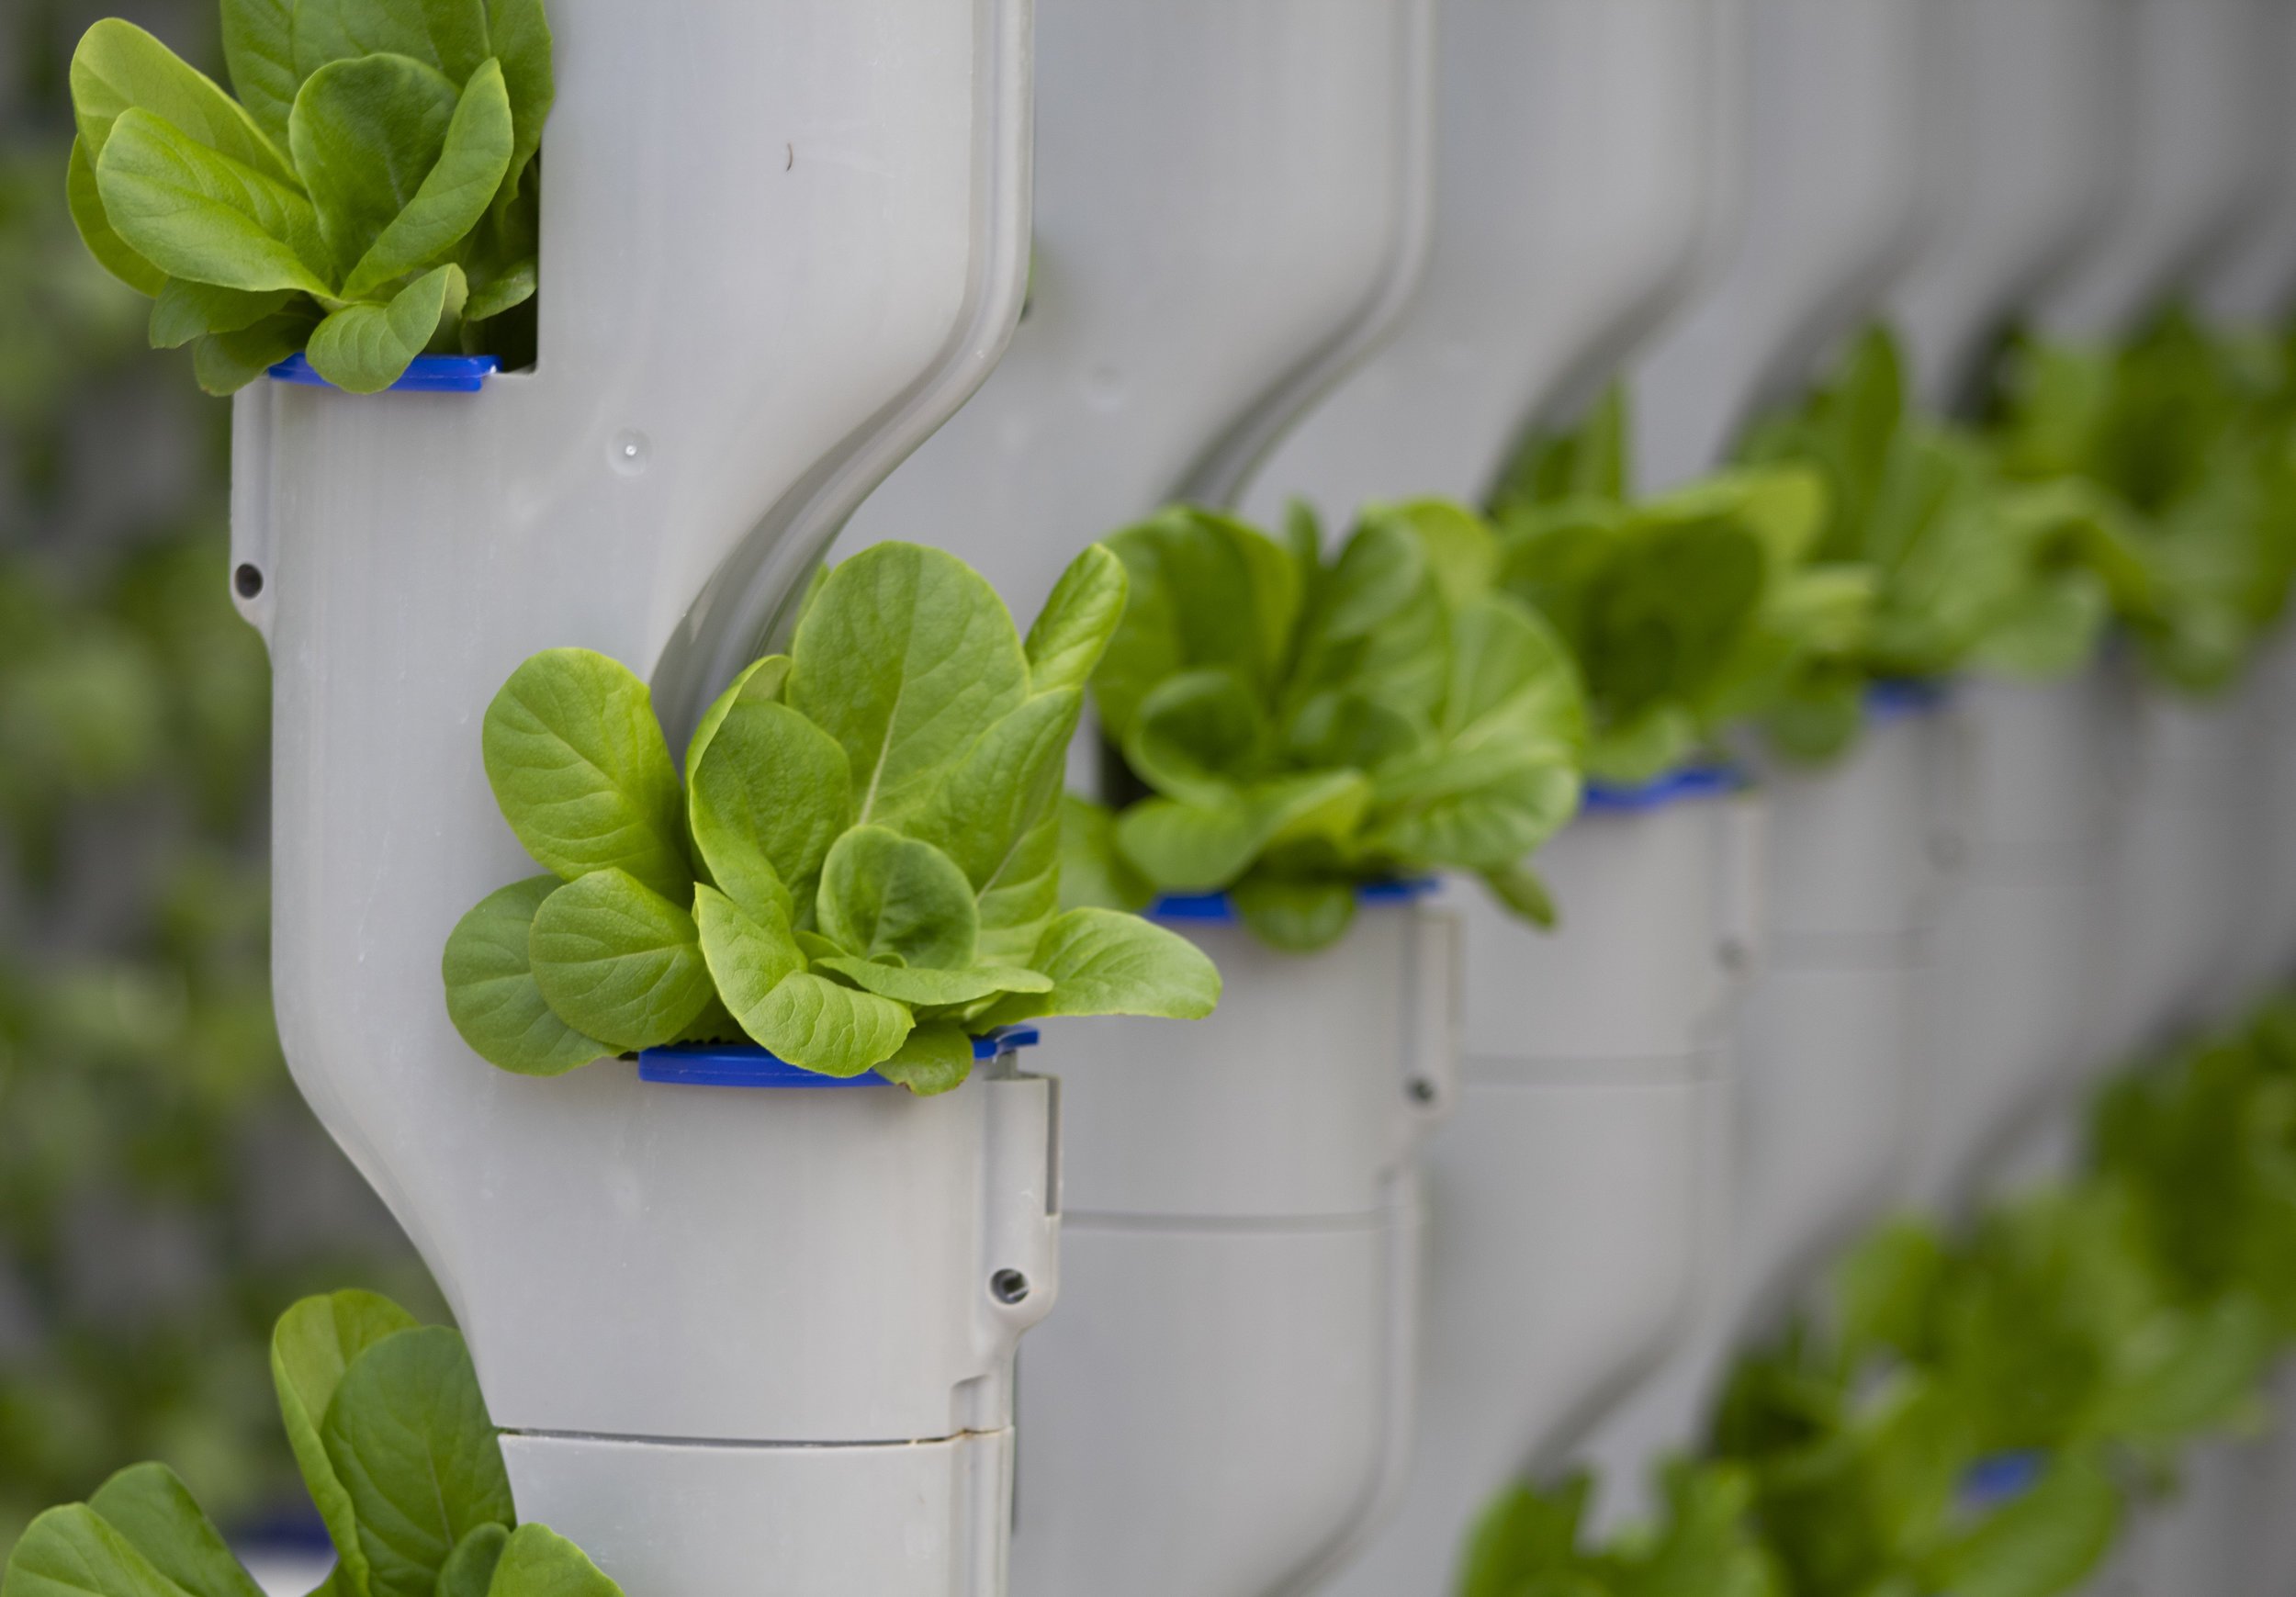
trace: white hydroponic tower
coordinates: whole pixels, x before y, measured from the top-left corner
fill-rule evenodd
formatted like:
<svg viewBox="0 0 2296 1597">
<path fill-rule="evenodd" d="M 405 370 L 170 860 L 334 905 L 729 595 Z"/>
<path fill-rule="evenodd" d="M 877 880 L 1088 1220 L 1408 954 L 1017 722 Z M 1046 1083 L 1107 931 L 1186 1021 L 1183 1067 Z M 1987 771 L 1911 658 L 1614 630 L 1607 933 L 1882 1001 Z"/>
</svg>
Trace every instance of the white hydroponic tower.
<svg viewBox="0 0 2296 1597">
<path fill-rule="evenodd" d="M 479 720 L 505 677 L 537 649 L 582 645 L 651 676 L 674 741 L 759 637 L 854 503 L 986 375 L 1019 313 L 1026 271 L 1030 83 L 1027 0 L 552 0 L 558 98 L 546 135 L 538 364 L 466 394 L 351 395 L 264 381 L 241 396 L 234 416 L 233 556 L 243 612 L 267 639 L 276 669 L 276 988 L 283 1040 L 298 1085 L 420 1247 L 468 1336 L 523 1517 L 555 1524 L 630 1591 L 652 1597 L 994 1597 L 1005 1588 L 1014 1344 L 1056 1295 L 1050 1087 L 1001 1067 L 931 1103 L 887 1089 L 802 1093 L 647 1085 L 620 1061 L 551 1081 L 504 1075 L 469 1052 L 446 1018 L 439 956 L 459 915 L 486 893 L 535 872 L 500 817 L 480 765 Z"/>
</svg>

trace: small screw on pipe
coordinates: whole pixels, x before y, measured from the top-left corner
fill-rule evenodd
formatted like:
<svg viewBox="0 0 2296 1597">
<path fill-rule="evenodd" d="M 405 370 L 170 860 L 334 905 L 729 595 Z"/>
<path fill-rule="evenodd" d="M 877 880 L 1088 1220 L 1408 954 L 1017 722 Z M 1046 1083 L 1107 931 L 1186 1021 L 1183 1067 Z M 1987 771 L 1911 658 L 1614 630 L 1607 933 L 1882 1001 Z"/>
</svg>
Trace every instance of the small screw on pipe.
<svg viewBox="0 0 2296 1597">
<path fill-rule="evenodd" d="M 235 590 L 241 598 L 251 601 L 259 596 L 264 586 L 264 575 L 258 567 L 251 563 L 242 563 L 235 569 L 233 580 Z"/>
<path fill-rule="evenodd" d="M 1438 1089 L 1433 1082 L 1424 1078 L 1414 1078 L 1409 1085 L 1408 1095 L 1413 1103 L 1423 1107 L 1434 1104 L 1438 1097 Z"/>
<path fill-rule="evenodd" d="M 1019 1270 L 1004 1269 L 996 1272 L 992 1277 L 990 1285 L 992 1294 L 999 1303 L 1007 1306 L 1019 1305 L 1029 1297 L 1031 1288 L 1026 1276 Z"/>
</svg>

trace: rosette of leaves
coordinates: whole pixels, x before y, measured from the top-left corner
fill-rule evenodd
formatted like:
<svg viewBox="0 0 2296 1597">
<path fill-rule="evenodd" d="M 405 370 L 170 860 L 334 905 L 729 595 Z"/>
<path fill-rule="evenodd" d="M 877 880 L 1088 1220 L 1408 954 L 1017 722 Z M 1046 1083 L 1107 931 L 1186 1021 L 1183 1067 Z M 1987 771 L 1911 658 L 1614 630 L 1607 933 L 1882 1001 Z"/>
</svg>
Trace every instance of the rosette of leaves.
<svg viewBox="0 0 2296 1597">
<path fill-rule="evenodd" d="M 2188 316 L 2171 309 L 2121 348 L 2021 343 L 2006 354 L 1994 434 L 2006 470 L 2023 481 L 2083 484 L 2112 505 L 2123 561 L 2133 572 L 2112 584 L 2113 611 L 2155 676 L 2184 692 L 2221 690 L 2237 675 L 2255 642 L 2282 614 L 2296 558 L 2296 420 L 2287 403 L 2286 353 L 2271 345 L 2215 340 Z"/>
<path fill-rule="evenodd" d="M 1757 425 L 1743 452 L 1750 463 L 1799 466 L 1818 472 L 1828 487 L 1828 512 L 1812 557 L 1822 562 L 1862 565 L 1873 574 L 1874 602 L 1848 649 L 1814 653 L 1798 674 L 1770 728 L 1788 753 L 1828 758 L 1847 745 L 1860 724 L 1856 696 L 1867 680 L 1940 680 L 1967 667 L 2030 680 L 2061 678 L 2091 660 L 2116 609 L 2140 601 L 2148 579 L 2112 498 L 2074 479 L 2022 484 L 2002 472 L 1993 452 L 1973 436 L 1914 414 L 1899 350 L 1888 330 L 1876 326 L 1853 343 L 1837 376 L 1797 406 Z"/>
<path fill-rule="evenodd" d="M 1626 786 L 1647 782 L 1710 751 L 1731 721 L 1770 709 L 1814 658 L 1849 647 L 1866 624 L 1872 580 L 1851 563 L 1812 563 L 1828 506 L 1820 481 L 1806 469 L 1777 468 L 1733 472 L 1645 502 L 1628 500 L 1624 398 L 1615 390 L 1573 433 L 1536 440 L 1518 461 L 1499 500 L 1500 586 L 1545 615 L 1569 643 L 1584 681 L 1593 725 L 1586 769 L 1597 780 Z"/>
<path fill-rule="evenodd" d="M 139 28 L 114 18 L 91 27 L 73 58 L 70 81 L 77 128 L 67 182 L 72 213 L 91 253 L 116 276 L 154 300 L 149 334 L 155 348 L 191 345 L 199 383 L 212 392 L 231 393 L 299 350 L 328 382 L 358 393 L 389 388 L 423 352 L 494 350 L 501 319 L 536 291 L 537 152 L 553 96 L 551 40 L 541 0 L 223 0 L 223 38 L 235 98 Z"/>
<path fill-rule="evenodd" d="M 619 1597 L 620 1589 L 575 1546 L 539 1524 L 518 1525 L 499 1443 L 460 1333 L 445 1326 L 422 1327 L 398 1305 L 368 1292 L 346 1291 L 298 1302 L 278 1321 L 270 1351 L 273 1378 L 288 1440 L 339 1560 L 320 1591 L 327 1597 Z M 11 1553 L 0 1589 L 8 1597 L 263 1597 L 260 1588 L 175 1474 L 163 1464 L 145 1463 L 115 1473 L 88 1501 L 51 1510 L 34 1521 Z"/>
<path fill-rule="evenodd" d="M 1525 859 L 1573 815 L 1579 803 L 1583 712 L 1578 685 L 1558 638 L 1528 610 L 1489 589 L 1496 545 L 1480 519 L 1456 507 L 1430 502 L 1372 511 L 1327 564 L 1313 517 L 1296 509 L 1282 544 L 1243 523 L 1209 512 L 1176 508 L 1109 540 L 1131 576 L 1131 599 L 1092 685 L 1104 734 L 1145 793 L 1113 815 L 1078 801 L 1070 808 L 1075 895 L 1142 905 L 1158 894 L 1229 893 L 1245 925 L 1271 946 L 1298 952 L 1325 948 L 1346 932 L 1362 885 L 1447 869 L 1478 872 L 1510 907 L 1543 923 L 1552 912 Z"/>
<path fill-rule="evenodd" d="M 1199 1018 L 1218 1001 L 1218 972 L 1186 940 L 1126 913 L 1059 906 L 1061 780 L 1087 680 L 1126 602 L 1124 568 L 1097 545 L 1066 571 L 1025 641 L 987 582 L 951 555 L 886 543 L 838 565 L 809 597 L 789 654 L 757 661 L 708 710 L 687 749 L 681 783 L 642 681 L 602 655 L 564 648 L 534 657 L 513 674 L 485 716 L 485 767 L 505 817 L 531 855 L 550 872 L 490 894 L 456 928 L 443 964 L 451 1018 L 476 1052 L 507 1071 L 555 1075 L 607 1056 L 686 1040 L 755 1041 L 792 1065 L 838 1077 L 874 1070 L 922 1095 L 954 1089 L 972 1071 L 974 1036 L 1040 1017 L 1123 1014 Z"/>
</svg>

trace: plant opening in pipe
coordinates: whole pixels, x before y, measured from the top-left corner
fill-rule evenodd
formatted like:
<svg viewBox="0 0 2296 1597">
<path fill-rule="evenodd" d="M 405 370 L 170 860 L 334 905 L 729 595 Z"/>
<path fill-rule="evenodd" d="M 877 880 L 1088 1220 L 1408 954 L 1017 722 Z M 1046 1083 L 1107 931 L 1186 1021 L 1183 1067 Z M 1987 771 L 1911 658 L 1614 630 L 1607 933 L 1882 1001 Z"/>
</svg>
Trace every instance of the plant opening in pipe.
<svg viewBox="0 0 2296 1597">
<path fill-rule="evenodd" d="M 1221 982 L 1209 960 L 1176 934 L 1107 907 L 1059 908 L 1061 782 L 1089 678 L 1126 603 L 1125 568 L 1096 545 L 1065 572 L 1025 641 L 989 584 L 952 555 L 885 543 L 827 570 L 807 597 L 790 652 L 756 661 L 708 709 L 688 747 L 681 782 L 644 683 L 621 664 L 583 649 L 547 650 L 519 668 L 488 710 L 483 732 L 487 774 L 511 830 L 548 872 L 491 894 L 456 928 L 443 960 L 448 1013 L 470 1047 L 503 1070 L 545 1076 L 670 1042 L 751 1041 L 801 1069 L 846 1078 L 873 1070 L 920 1095 L 953 1090 L 972 1073 L 974 1035 L 1037 1018 L 1126 1014 L 1193 1019 L 1212 1011 Z"/>
<path fill-rule="evenodd" d="M 298 1302 L 277 1322 L 271 1347 L 272 1374 L 288 1440 L 338 1560 L 315 1597 L 620 1597 L 620 1588 L 572 1544 L 539 1524 L 518 1524 L 500 1446 L 461 1334 L 450 1327 L 420 1325 L 398 1305 L 369 1292 L 345 1291 Z M 11 1553 L 0 1591 L 19 1597 L 258 1597 L 261 1590 L 174 1473 L 160 1462 L 121 1469 L 84 1502 L 51 1509 L 32 1522 Z"/>
<path fill-rule="evenodd" d="M 1453 868 L 1476 872 L 1515 911 L 1544 922 L 1552 909 L 1525 859 L 1576 813 L 1585 715 L 1576 678 L 1556 635 L 1524 606 L 1489 588 L 1497 546 L 1478 517 L 1433 501 L 1372 510 L 1328 563 L 1313 516 L 1295 508 L 1283 543 L 1214 512 L 1176 508 L 1108 540 L 1131 575 L 1131 600 L 1092 684 L 1103 732 L 1142 795 L 1114 813 L 1076 799 L 1067 810 L 1071 900 L 1143 906 L 1159 894 L 1229 893 L 1244 923 L 1270 946 L 1300 952 L 1329 946 L 1346 932 L 1364 885 Z"/>
<path fill-rule="evenodd" d="M 554 95 L 550 34 L 541 0 L 223 0 L 223 39 L 236 99 L 141 28 L 120 19 L 99 20 L 80 41 L 69 74 L 77 128 L 67 180 L 72 214 L 91 253 L 118 278 L 153 299 L 150 339 L 155 347 L 192 346 L 197 380 L 210 392 L 231 393 L 299 351 L 328 383 L 359 393 L 388 388 L 426 351 L 523 354 L 537 278 L 539 144 Z"/>
</svg>

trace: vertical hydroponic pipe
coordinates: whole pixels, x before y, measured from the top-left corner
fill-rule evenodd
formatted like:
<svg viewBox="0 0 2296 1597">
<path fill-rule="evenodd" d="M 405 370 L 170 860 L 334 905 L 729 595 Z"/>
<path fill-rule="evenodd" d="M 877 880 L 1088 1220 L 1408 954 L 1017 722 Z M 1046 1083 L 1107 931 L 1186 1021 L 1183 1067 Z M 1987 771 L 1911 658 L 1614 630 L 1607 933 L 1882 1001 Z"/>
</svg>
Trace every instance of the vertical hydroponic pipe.
<svg viewBox="0 0 2296 1597">
<path fill-rule="evenodd" d="M 1653 1458 L 1689 1441 L 1737 1330 L 1788 1270 L 1860 1213 L 1885 1201 L 1914 1044 L 1910 995 L 1922 949 L 1924 792 L 1900 783 L 1935 732 L 1925 704 L 1908 704 L 1901 724 L 1852 753 L 1850 770 L 1774 780 L 1765 910 L 1766 968 L 1750 996 L 1710 1137 L 1709 1198 L 1717 1242 L 1694 1332 L 1667 1369 L 1600 1428 L 1589 1444 L 1627 1503 L 1639 1501 Z M 1834 345 L 1873 312 L 1914 257 L 1938 214 L 1939 180 L 1923 106 L 1934 59 L 1933 9 L 1925 0 L 1756 0 L 1752 7 L 1749 206 L 1741 242 L 1718 287 L 1636 369 L 1637 441 L 1649 484 L 1672 484 L 1724 463 L 1761 409 L 1798 395 Z"/>
<path fill-rule="evenodd" d="M 2283 618 L 2242 683 L 2252 737 L 2246 779 L 2259 796 L 2258 808 L 2268 818 L 2254 841 L 2247 918 L 2226 968 L 2217 998 L 2227 1007 L 2260 995 L 2296 972 L 2296 630 Z M 2225 259 L 2211 270 L 2199 293 L 2200 304 L 2213 325 L 2237 334 L 2276 336 L 2296 309 L 2296 4 L 2290 0 L 2261 0 L 2263 43 L 2250 64 L 2253 91 L 2261 95 L 2266 107 L 2256 127 L 2270 177 L 2255 216 Z"/>
<path fill-rule="evenodd" d="M 2082 1045 L 2096 1068 L 2107 1068 L 2206 1007 L 2214 973 L 2238 929 L 2252 872 L 2245 854 L 2260 819 L 2247 804 L 2240 752 L 2247 733 L 2236 701 L 2175 696 L 2141 678 L 2132 659 L 2117 660 L 2118 689 L 2126 701 L 2122 746 L 2099 775 L 2111 795 L 2114 836 L 2095 870 L 2109 897 L 2090 916 L 2109 941 L 2088 1007 L 2096 1018 Z M 2255 63 L 2267 40 L 2260 0 L 2134 0 L 2130 104 L 2136 141 L 2127 171 L 2128 195 L 2113 230 L 2070 280 L 2044 301 L 2042 324 L 2054 334 L 2083 339 L 2125 337 L 2170 298 L 2194 291 L 2237 246 L 2272 174 L 2264 130 L 2269 102 Z"/>
<path fill-rule="evenodd" d="M 2110 222 L 2122 150 L 2116 139 L 2122 0 L 1940 0 L 1940 77 L 1927 109 L 1945 177 L 1945 224 L 1892 297 L 1888 312 L 1904 343 L 1915 391 L 1934 412 L 1961 410 L 1972 399 L 1992 347 L 2043 290 L 2064 273 Z"/>
<path fill-rule="evenodd" d="M 1333 1589 L 1370 1597 L 1443 1597 L 1455 1589 L 1463 1538 L 1490 1497 L 1523 1473 L 1550 1468 L 1561 1449 L 1660 1366 L 1690 1327 L 1700 1254 L 1716 1241 L 1702 1177 L 1739 993 L 1758 955 L 1761 804 L 1728 770 L 1694 767 L 1638 789 L 1593 791 L 1587 811 L 1540 853 L 1537 866 L 1565 916 L 1560 930 L 1544 934 L 1506 917 L 1470 883 L 1454 895 L 1465 922 L 1460 1108 L 1427 1161 L 1431 1223 L 1423 1346 L 1422 1439 L 1400 1515 Z"/>
<path fill-rule="evenodd" d="M 2133 1052 L 2205 1018 L 2228 995 L 2223 974 L 2264 887 L 2255 857 L 2269 820 L 2247 751 L 2256 735 L 2254 703 L 2229 691 L 2205 699 L 2175 692 L 2145 679 L 2131 656 L 2112 661 L 2122 738 L 2102 773 L 2110 806 L 2110 832 L 2091 868 L 2102 893 L 2088 905 L 2090 923 L 2105 930 L 2086 1006 L 2099 1018 L 2084 1046 L 2093 1072 L 2117 1067 Z M 2116 232 L 2052 310 L 2051 328 L 2078 337 L 2126 336 L 2164 302 L 2194 295 L 2242 248 L 2274 176 L 2269 109 L 2287 86 L 2258 67 L 2271 39 L 2262 0 L 2136 0 L 2133 99 L 2137 138 L 2129 206 Z M 2137 1505 L 2122 1554 L 2096 1591 L 2172 1590 L 2209 1597 L 2236 1590 L 2245 1576 L 2223 1557 L 2240 1505 L 2226 1452 L 2217 1448 L 2197 1461 L 2185 1492 Z"/>
<path fill-rule="evenodd" d="M 1327 1590 L 1384 1596 L 1446 1590 L 1463 1528 L 1486 1498 L 1570 1425 L 1581 1423 L 1652 1365 L 1682 1324 L 1695 1232 L 1688 1184 L 1690 1130 L 1722 1023 L 1721 916 L 1713 906 L 1745 829 L 1720 824 L 1740 801 L 1707 794 L 1664 817 L 1581 824 L 1559 848 L 1590 862 L 1572 873 L 1560 948 L 1459 894 L 1472 946 L 1465 1002 L 1475 1036 L 1459 1088 L 1463 1110 L 1422 1154 L 1432 1193 L 1417 1440 L 1391 1523 L 1380 1525 Z M 1300 425 L 1262 472 L 1252 509 L 1271 519 L 1295 493 L 1342 517 L 1364 503 L 1435 494 L 1480 500 L 1526 427 L 1581 401 L 1711 269 L 1738 199 L 1732 137 L 1739 77 L 1736 8 L 1718 0 L 1447 0 L 1440 28 L 1436 228 L 1425 280 L 1389 345 Z M 1663 993 L 1668 1019 L 1620 1016 L 1619 992 Z M 1591 1055 L 1558 1062 L 1562 1032 L 1598 1040 Z M 1582 1206 L 1592 1182 L 1607 1196 L 1598 1224 Z M 1585 982 L 1589 974 L 1627 972 L 1649 977 Z"/>
<path fill-rule="evenodd" d="M 1798 396 L 1832 344 L 1872 311 L 1917 249 L 1930 213 L 1933 176 L 1919 115 L 1930 7 L 1891 0 L 1748 0 L 1748 199 L 1737 243 L 1718 283 L 1634 367 L 1637 451 L 1645 489 L 1669 488 L 1707 471 L 1732 454 L 1743 429 L 1766 407 Z"/>
<path fill-rule="evenodd" d="M 990 1597 L 1001 1591 L 1009 1513 L 1011 1352 L 1053 1296 L 1051 1089 L 999 1065 L 931 1103 L 884 1089 L 809 1093 L 650 1084 L 621 1061 L 548 1081 L 498 1073 L 458 1040 L 442 1000 L 440 949 L 473 896 L 533 872 L 496 810 L 480 762 L 479 718 L 512 669 L 538 649 L 582 645 L 651 671 L 674 738 L 780 602 L 772 573 L 802 574 L 857 500 L 981 380 L 1018 314 L 1025 275 L 1029 96 L 1026 0 L 552 0 L 558 84 L 543 189 L 538 362 L 466 393 L 347 394 L 273 381 L 245 390 L 234 412 L 234 585 L 276 661 L 276 992 L 284 1045 L 299 1086 L 422 1249 L 470 1342 L 523 1516 L 555 1524 L 629 1590 L 660 1597 Z"/>
<path fill-rule="evenodd" d="M 1955 868 L 1938 919 L 1914 1189 L 1927 1203 L 1948 1204 L 2006 1129 L 2020 1124 L 2082 1064 L 2074 1017 L 2088 973 L 2084 871 L 2105 818 L 2092 771 L 2111 722 L 2100 677 L 2092 670 L 2063 683 L 2030 684 L 1981 677 L 1960 684 L 1952 707 L 1950 804 L 1942 819 L 1944 855 Z M 1966 404 L 1984 381 L 1988 354 L 2111 225 L 2133 129 L 2124 111 L 2128 48 L 2125 0 L 1952 0 L 1944 14 L 1948 87 L 1936 105 L 1954 186 L 1952 226 L 1894 298 L 1920 394 L 1935 409 Z"/>
<path fill-rule="evenodd" d="M 1020 1378 L 1027 1433 L 1015 1553 L 1015 1592 L 1262 1597 L 1306 1589 L 1379 1502 L 1408 1444 L 1420 1223 L 1413 1155 L 1425 1128 L 1452 1107 L 1456 923 L 1406 888 L 1370 894 L 1342 943 L 1309 957 L 1263 949 L 1215 897 L 1168 903 L 1165 917 L 1214 957 L 1227 982 L 1220 1012 L 1187 1033 L 1153 1023 L 1105 1022 L 1063 1077 L 1065 1189 L 1079 1243 L 1066 1261 L 1062 1337 L 1030 1344 Z"/>
<path fill-rule="evenodd" d="M 1372 909 L 1346 946 L 1309 961 L 1267 956 L 1225 928 L 1207 935 L 1227 974 L 1227 999 L 1210 1025 L 1098 1028 L 1063 1069 L 1065 1335 L 1032 1345 L 1020 1371 L 1021 1446 L 1013 1588 L 1021 1597 L 1259 1596 L 1322 1558 L 1358 1521 L 1394 1467 L 1411 1398 L 1407 1348 L 1417 1231 L 1406 1181 L 1414 1130 L 1448 1100 L 1411 1097 L 1445 1046 L 1416 910 Z M 1425 0 L 1049 0 L 1038 7 L 1038 156 L 1030 303 L 1004 361 L 978 396 L 862 505 L 844 541 L 920 536 L 962 555 L 1007 594 L 1041 592 L 1084 544 L 1180 498 L 1224 503 L 1276 437 L 1395 323 L 1425 253 L 1433 6 Z"/>
<path fill-rule="evenodd" d="M 1525 428 L 1588 397 L 1700 282 L 1729 231 L 1737 194 L 1734 100 L 1739 87 L 1738 17 L 1731 0 L 1445 0 L 1438 34 L 1434 235 L 1424 278 L 1392 338 L 1279 445 L 1258 478 L 1246 508 L 1272 525 L 1289 497 L 1303 496 L 1336 519 L 1367 503 L 1436 495 L 1478 502 L 1488 494 Z"/>
<path fill-rule="evenodd" d="M 2284 616 L 2245 684 L 2255 738 L 2248 780 L 2261 788 L 2268 815 L 2255 908 L 2235 973 L 2248 991 L 2260 995 L 2296 975 L 2296 625 Z M 2267 0 L 2270 46 L 2257 64 L 2276 84 L 2267 141 L 2276 175 L 2270 211 L 2207 287 L 2204 300 L 2212 314 L 2235 327 L 2278 328 L 2296 310 L 2296 100 L 2285 89 L 2296 77 L 2296 6 L 2288 0 Z M 2267 1597 L 2296 1589 L 2296 1519 L 2283 1511 L 2296 1496 L 2296 1365 L 2282 1368 L 2268 1395 L 2273 1423 L 2253 1445 L 2236 1492 L 2238 1517 L 2233 1552 L 2247 1580 L 2238 1597 Z"/>
</svg>

